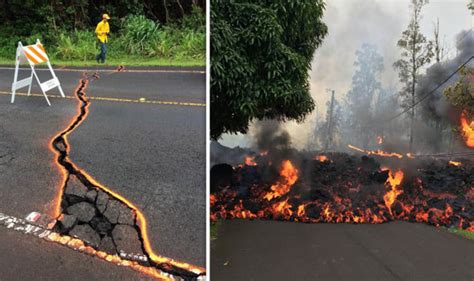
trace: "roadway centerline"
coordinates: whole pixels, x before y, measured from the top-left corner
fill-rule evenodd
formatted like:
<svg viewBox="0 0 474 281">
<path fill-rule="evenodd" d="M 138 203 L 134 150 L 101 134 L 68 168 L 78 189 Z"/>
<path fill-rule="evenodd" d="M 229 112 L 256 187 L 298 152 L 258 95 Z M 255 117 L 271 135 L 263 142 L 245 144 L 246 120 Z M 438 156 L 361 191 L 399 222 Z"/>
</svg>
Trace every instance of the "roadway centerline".
<svg viewBox="0 0 474 281">
<path fill-rule="evenodd" d="M 207 105 L 204 103 L 187 102 L 167 101 L 151 100 L 129 99 L 122 98 L 106 97 L 94 97 L 88 96 L 88 99 L 92 100 L 116 102 L 129 103 L 147 104 L 164 105 L 188 106 L 195 107 L 204 107 Z M 43 97 L 43 94 L 31 93 L 30 96 L 39 97 Z M 11 95 L 11 92 L 0 91 L 0 95 Z M 28 96 L 28 93 L 17 92 L 16 95 L 21 96 Z M 64 98 L 59 95 L 48 95 L 48 97 L 55 98 Z M 75 99 L 75 97 L 70 96 L 66 96 L 65 99 Z"/>
<path fill-rule="evenodd" d="M 122 73 L 186 73 L 205 74 L 206 72 L 202 70 L 168 70 L 152 69 L 148 70 L 144 69 L 140 70 L 141 69 L 127 69 L 119 71 L 119 72 L 114 69 L 82 69 L 62 68 L 58 67 L 53 70 L 56 72 L 64 71 L 62 72 L 108 72 L 115 73 L 113 72 Z M 15 67 L 0 67 L 0 70 L 15 70 Z M 35 68 L 36 71 L 49 71 L 49 68 Z M 29 68 L 19 68 L 19 70 L 32 70 Z"/>
</svg>

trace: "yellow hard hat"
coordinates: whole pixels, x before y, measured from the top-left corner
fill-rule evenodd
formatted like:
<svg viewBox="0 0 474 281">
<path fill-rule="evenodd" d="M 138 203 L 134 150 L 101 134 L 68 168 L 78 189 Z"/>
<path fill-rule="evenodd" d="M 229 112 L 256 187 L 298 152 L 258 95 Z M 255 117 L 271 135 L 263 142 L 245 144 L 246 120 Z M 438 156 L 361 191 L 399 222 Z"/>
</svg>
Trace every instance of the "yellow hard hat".
<svg viewBox="0 0 474 281">
<path fill-rule="evenodd" d="M 102 18 L 108 19 L 109 21 L 110 18 L 108 14 L 103 14 Z"/>
</svg>

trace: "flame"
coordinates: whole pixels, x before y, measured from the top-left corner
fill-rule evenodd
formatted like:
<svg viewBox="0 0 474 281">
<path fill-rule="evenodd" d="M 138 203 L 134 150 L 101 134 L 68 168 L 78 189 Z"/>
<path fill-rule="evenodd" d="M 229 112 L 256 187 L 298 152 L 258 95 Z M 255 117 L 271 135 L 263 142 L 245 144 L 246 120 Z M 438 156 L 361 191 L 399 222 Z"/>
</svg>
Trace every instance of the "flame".
<svg viewBox="0 0 474 281">
<path fill-rule="evenodd" d="M 448 163 L 451 165 L 455 166 L 459 166 L 463 163 L 459 162 L 450 160 Z"/>
<path fill-rule="evenodd" d="M 352 149 L 360 152 L 365 153 L 369 155 L 376 155 L 386 157 L 395 157 L 400 159 L 403 158 L 403 155 L 396 153 L 391 153 L 380 150 L 370 151 L 372 150 L 365 150 L 354 146 L 349 144 L 348 147 Z"/>
<path fill-rule="evenodd" d="M 399 195 L 403 193 L 403 190 L 399 189 L 398 188 L 403 180 L 404 174 L 401 170 L 396 171 L 394 175 L 390 169 L 389 171 L 389 178 L 388 176 L 386 183 L 391 186 L 391 190 L 386 193 L 383 198 L 384 198 L 385 204 L 388 209 L 390 214 L 392 214 L 392 212 L 391 208 L 396 199 Z"/>
<path fill-rule="evenodd" d="M 298 178 L 298 171 L 289 160 L 283 160 L 280 172 L 280 176 L 284 178 L 277 183 L 271 186 L 271 191 L 267 193 L 267 194 L 263 197 L 269 201 L 275 198 L 280 197 L 285 194 L 289 192 L 291 188 Z"/>
<path fill-rule="evenodd" d="M 76 166 L 71 160 L 70 163 L 72 168 L 78 171 L 91 183 L 111 196 L 117 199 L 129 207 L 136 215 L 145 250 L 152 261 L 158 264 L 163 263 L 167 263 L 180 268 L 199 274 L 205 274 L 205 269 L 200 267 L 194 266 L 190 264 L 178 261 L 158 255 L 153 250 L 151 246 L 147 231 L 147 222 L 142 212 L 132 203 L 122 196 L 96 181 L 96 180 L 85 171 Z M 64 133 L 63 137 L 65 145 L 65 149 L 68 156 L 70 151 L 70 145 L 68 139 L 68 135 L 71 133 L 86 120 L 89 113 L 88 107 L 91 103 L 87 102 L 84 107 L 85 112 L 82 118 L 76 123 L 76 119 L 81 115 L 81 100 L 77 104 L 77 113 L 66 128 L 55 135 L 49 145 L 49 149 L 56 155 L 56 159 L 61 155 L 53 146 L 53 141 L 59 135 Z M 61 206 L 61 202 L 63 194 L 63 188 L 68 178 L 68 171 L 56 161 L 54 162 L 61 172 L 63 177 L 62 184 L 58 189 L 56 196 L 56 202 L 54 212 L 54 217 L 58 218 L 62 214 Z M 84 99 L 88 102 L 85 92 L 89 83 L 89 79 L 82 79 L 74 91 L 74 93 L 77 95 L 82 86 Z M 144 274 L 148 272 L 143 269 Z"/>
<path fill-rule="evenodd" d="M 328 157 L 324 155 L 318 155 L 313 158 L 313 159 L 321 162 L 329 161 Z"/>
<path fill-rule="evenodd" d="M 380 144 L 378 145 L 383 144 L 383 137 L 381 136 L 377 136 L 377 144 Z"/>
<path fill-rule="evenodd" d="M 250 166 L 257 166 L 257 163 L 254 161 L 255 157 L 256 156 L 245 156 L 244 161 L 245 161 L 245 165 Z"/>
<path fill-rule="evenodd" d="M 474 120 L 473 120 L 470 122 L 468 121 L 466 116 L 464 112 L 461 115 L 461 119 L 460 119 L 462 134 L 463 135 L 467 146 L 471 148 L 474 148 Z"/>
<path fill-rule="evenodd" d="M 283 216 L 290 217 L 293 213 L 292 209 L 291 211 L 292 205 L 288 203 L 288 199 L 289 201 L 288 197 L 286 200 L 279 202 L 274 203 L 272 206 L 272 211 L 275 216 Z"/>
</svg>

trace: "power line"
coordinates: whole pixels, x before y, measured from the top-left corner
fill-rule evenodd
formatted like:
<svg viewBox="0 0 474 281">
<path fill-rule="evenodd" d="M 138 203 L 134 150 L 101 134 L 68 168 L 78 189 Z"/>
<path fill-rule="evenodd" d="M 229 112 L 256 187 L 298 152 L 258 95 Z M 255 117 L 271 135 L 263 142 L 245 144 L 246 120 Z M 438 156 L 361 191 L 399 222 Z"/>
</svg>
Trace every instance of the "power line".
<svg viewBox="0 0 474 281">
<path fill-rule="evenodd" d="M 396 115 L 389 119 L 385 120 L 385 122 L 389 122 L 408 112 L 412 109 L 417 105 L 423 101 L 429 96 L 435 92 L 443 85 L 447 82 L 458 72 L 468 63 L 474 58 L 472 55 L 469 59 L 462 64 L 451 74 L 442 82 L 436 87 L 431 91 L 424 95 L 424 96 L 414 103 L 409 107 L 400 113 Z"/>
</svg>

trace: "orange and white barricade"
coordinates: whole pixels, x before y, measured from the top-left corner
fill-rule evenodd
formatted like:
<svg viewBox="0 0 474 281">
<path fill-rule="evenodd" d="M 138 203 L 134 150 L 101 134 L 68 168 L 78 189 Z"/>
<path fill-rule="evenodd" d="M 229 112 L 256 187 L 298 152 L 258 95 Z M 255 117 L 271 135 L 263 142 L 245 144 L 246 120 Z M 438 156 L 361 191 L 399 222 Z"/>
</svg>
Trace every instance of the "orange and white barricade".
<svg viewBox="0 0 474 281">
<path fill-rule="evenodd" d="M 47 102 L 49 106 L 51 105 L 49 100 L 46 94 L 46 92 L 54 88 L 58 87 L 59 90 L 62 97 L 65 97 L 59 81 L 55 74 L 51 65 L 49 59 L 43 46 L 38 39 L 34 45 L 23 46 L 21 42 L 18 42 L 18 45 L 16 55 L 16 64 L 15 69 L 14 80 L 12 86 L 12 94 L 11 103 L 13 103 L 15 99 L 16 90 L 28 86 L 28 96 L 30 95 L 33 77 L 35 77 Z M 41 83 L 37 74 L 35 70 L 35 66 L 42 63 L 46 63 L 48 67 L 53 78 L 45 82 Z M 30 77 L 23 79 L 18 81 L 18 75 L 20 64 L 24 63 L 28 63 L 31 69 L 31 73 Z"/>
</svg>

